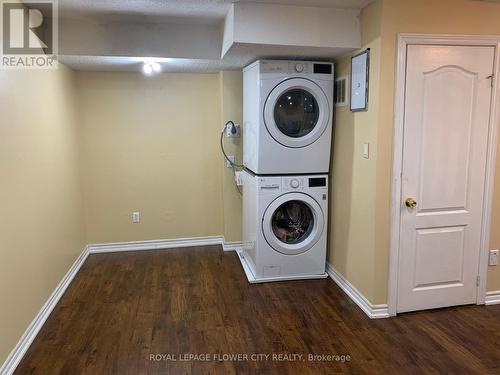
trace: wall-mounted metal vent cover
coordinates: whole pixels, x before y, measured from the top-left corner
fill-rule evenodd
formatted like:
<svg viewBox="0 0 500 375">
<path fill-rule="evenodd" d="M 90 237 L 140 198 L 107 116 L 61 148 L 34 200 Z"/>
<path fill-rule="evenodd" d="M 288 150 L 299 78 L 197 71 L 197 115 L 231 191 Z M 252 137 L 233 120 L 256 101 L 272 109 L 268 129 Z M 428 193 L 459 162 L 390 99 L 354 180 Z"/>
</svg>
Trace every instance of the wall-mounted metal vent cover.
<svg viewBox="0 0 500 375">
<path fill-rule="evenodd" d="M 347 106 L 348 104 L 348 76 L 344 76 L 340 77 L 335 80 L 334 93 L 335 99 L 334 97 L 336 107 Z"/>
</svg>

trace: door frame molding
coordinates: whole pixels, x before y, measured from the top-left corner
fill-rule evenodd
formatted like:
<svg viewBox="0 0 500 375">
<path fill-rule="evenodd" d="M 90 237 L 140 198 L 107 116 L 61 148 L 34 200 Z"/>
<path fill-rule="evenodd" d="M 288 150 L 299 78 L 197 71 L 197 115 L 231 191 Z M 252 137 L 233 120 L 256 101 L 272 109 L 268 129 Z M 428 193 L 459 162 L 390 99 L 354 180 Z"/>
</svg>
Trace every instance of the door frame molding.
<svg viewBox="0 0 500 375">
<path fill-rule="evenodd" d="M 490 118 L 488 136 L 486 173 L 481 231 L 481 244 L 478 274 L 480 278 L 476 303 L 484 305 L 486 294 L 486 283 L 490 237 L 491 220 L 498 134 L 498 130 L 500 119 L 499 101 L 500 95 L 499 87 L 500 65 L 500 36 L 464 35 L 400 33 L 397 38 L 396 59 L 395 94 L 394 103 L 393 156 L 391 191 L 390 255 L 389 260 L 388 300 L 388 311 L 390 316 L 395 316 L 397 312 L 397 300 L 401 214 L 402 190 L 402 170 L 404 123 L 405 90 L 406 78 L 406 54 L 407 46 L 412 44 L 427 45 L 491 46 L 495 48 L 495 52 L 493 88 L 490 110 Z"/>
</svg>

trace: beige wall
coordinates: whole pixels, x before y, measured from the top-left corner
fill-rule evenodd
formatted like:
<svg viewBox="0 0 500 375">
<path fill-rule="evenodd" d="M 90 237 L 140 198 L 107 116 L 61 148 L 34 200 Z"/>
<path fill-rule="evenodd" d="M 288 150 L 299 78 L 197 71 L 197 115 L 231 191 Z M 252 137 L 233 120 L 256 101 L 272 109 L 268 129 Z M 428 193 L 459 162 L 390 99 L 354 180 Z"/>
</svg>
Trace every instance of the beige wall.
<svg viewBox="0 0 500 375">
<path fill-rule="evenodd" d="M 49 71 L 0 71 L 0 199 L 2 203 L 2 213 L 0 217 L 0 365 L 4 361 L 23 333 L 84 247 L 82 200 L 80 188 L 78 134 L 73 86 L 74 73 L 61 66 L 59 70 Z"/>
<path fill-rule="evenodd" d="M 2 254 L 0 265 L 0 297 L 3 302 L 0 311 L 0 364 L 5 359 L 29 324 L 86 243 L 92 243 L 219 235 L 223 234 L 227 241 L 241 241 L 241 198 L 233 182 L 232 170 L 226 168 L 219 149 L 219 136 L 224 120 L 242 121 L 242 72 L 225 72 L 218 74 L 162 74 L 149 79 L 138 73 L 75 73 L 62 66 L 58 71 L 34 71 L 26 72 L 0 71 L 0 190 L 3 213 L 0 217 L 0 243 Z M 241 159 L 241 139 L 226 140 L 228 151 Z M 141 211 L 141 224 L 131 224 L 131 211 Z"/>
<path fill-rule="evenodd" d="M 77 73 L 77 82 L 83 146 L 83 178 L 87 242 L 95 243 L 217 235 L 223 234 L 222 163 L 219 148 L 219 137 L 221 125 L 220 82 L 218 74 L 163 74 L 150 78 L 138 73 L 82 73 Z M 133 211 L 141 211 L 141 223 L 132 225 L 131 216 Z"/>
<path fill-rule="evenodd" d="M 392 161 L 395 59 L 397 33 L 432 33 L 457 34 L 500 35 L 500 4 L 466 0 L 422 0 L 417 2 L 410 0 L 378 0 L 362 11 L 363 44 L 369 45 L 368 41 L 379 40 L 379 45 L 372 47 L 372 57 L 374 52 L 379 54 L 378 77 L 373 79 L 373 65 L 370 71 L 371 75 L 370 102 L 369 111 L 364 115 L 370 117 L 368 113 L 372 112 L 370 127 L 376 129 L 371 162 L 367 165 L 353 163 L 352 176 L 360 175 L 358 183 L 360 186 L 374 184 L 373 175 L 376 182 L 371 191 L 375 190 L 375 207 L 366 212 L 368 206 L 357 207 L 355 201 L 365 199 L 366 193 L 360 192 L 353 188 L 349 190 L 346 182 L 341 182 L 337 189 L 342 188 L 350 195 L 350 203 L 342 201 L 342 196 L 334 197 L 332 210 L 340 217 L 351 217 L 362 214 L 364 219 L 349 225 L 349 231 L 355 226 L 357 235 L 372 237 L 374 232 L 375 240 L 373 245 L 365 246 L 345 240 L 351 236 L 340 230 L 332 228 L 333 240 L 330 247 L 330 259 L 341 271 L 373 303 L 387 303 L 387 297 L 390 221 L 390 188 Z M 354 148 L 353 157 L 354 162 L 360 157 L 359 146 L 364 141 L 356 136 L 356 131 L 363 127 L 356 122 L 361 119 L 360 114 L 349 113 L 345 111 L 337 111 L 336 120 L 337 124 L 335 146 L 340 149 L 348 147 Z M 496 184 L 493 213 L 491 248 L 500 248 L 500 200 L 500 153 L 498 151 Z M 500 290 L 500 267 L 490 267 L 488 273 L 487 290 Z M 348 157 L 339 155 L 340 160 L 334 160 L 334 178 L 339 174 L 342 168 L 348 169 L 349 161 L 341 161 Z M 370 265 L 357 264 L 343 269 L 341 259 L 366 260 Z M 366 214 L 373 223 L 374 228 L 366 225 Z M 342 58 L 339 67 L 348 63 L 348 58 Z M 344 136 L 349 130 L 354 136 Z M 349 129 L 349 123 L 354 125 L 353 129 Z M 339 177 L 334 183 L 339 185 Z"/>
<path fill-rule="evenodd" d="M 382 7 L 380 3 L 375 3 L 362 10 L 361 21 L 363 26 L 362 41 L 363 45 L 362 50 L 370 47 L 370 97 L 368 111 L 352 113 L 347 106 L 336 108 L 335 119 L 335 131 L 331 169 L 331 188 L 328 261 L 371 301 L 379 301 L 385 299 L 385 291 L 377 287 L 380 276 L 376 272 L 375 264 L 379 261 L 375 257 L 376 189 L 376 159 L 378 152 L 376 124 L 378 120 L 380 80 L 379 81 L 381 44 L 380 37 L 380 23 Z M 350 75 L 350 54 L 336 61 L 336 76 Z M 370 143 L 370 159 L 362 157 L 363 143 Z"/>
<path fill-rule="evenodd" d="M 221 163 L 222 173 L 222 190 L 224 206 L 223 217 L 224 215 L 224 228 L 223 232 L 226 241 L 242 241 L 242 198 L 240 193 L 234 182 L 234 173 L 233 169 L 227 168 L 225 162 Z M 231 120 L 241 125 L 243 117 L 243 76 L 241 71 L 228 71 L 220 73 L 221 103 L 222 122 L 220 128 L 228 121 Z M 224 142 L 227 155 L 236 155 L 236 164 L 242 164 L 242 138 L 225 138 Z"/>
</svg>

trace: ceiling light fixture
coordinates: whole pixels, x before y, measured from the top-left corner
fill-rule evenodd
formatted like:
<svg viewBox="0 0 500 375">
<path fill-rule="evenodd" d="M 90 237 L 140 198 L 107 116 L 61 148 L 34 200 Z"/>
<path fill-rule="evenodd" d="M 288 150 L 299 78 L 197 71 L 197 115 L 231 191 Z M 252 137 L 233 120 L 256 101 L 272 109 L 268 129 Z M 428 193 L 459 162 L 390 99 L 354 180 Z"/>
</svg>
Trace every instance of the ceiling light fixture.
<svg viewBox="0 0 500 375">
<path fill-rule="evenodd" d="M 157 73 L 161 72 L 161 66 L 158 62 L 154 61 L 143 61 L 143 71 L 145 75 L 149 76 L 153 74 L 154 73 L 152 72 Z"/>
<path fill-rule="evenodd" d="M 146 63 L 144 63 L 143 68 L 143 70 L 144 74 L 149 75 L 151 75 L 153 71 L 153 69 L 151 65 L 152 64 Z"/>
<path fill-rule="evenodd" d="M 151 65 L 154 72 L 158 72 L 157 73 L 161 71 L 161 67 L 159 63 L 157 62 L 153 62 Z"/>
</svg>

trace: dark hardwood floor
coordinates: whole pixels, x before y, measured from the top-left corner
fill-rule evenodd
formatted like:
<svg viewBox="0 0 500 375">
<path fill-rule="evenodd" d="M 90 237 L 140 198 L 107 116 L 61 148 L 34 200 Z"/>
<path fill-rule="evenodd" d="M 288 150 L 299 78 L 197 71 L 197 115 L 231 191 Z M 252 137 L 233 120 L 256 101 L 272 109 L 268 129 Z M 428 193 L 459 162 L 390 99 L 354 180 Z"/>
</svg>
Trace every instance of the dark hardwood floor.
<svg viewBox="0 0 500 375">
<path fill-rule="evenodd" d="M 93 255 L 89 257 L 17 368 L 16 374 L 301 374 L 332 374 L 336 373 L 371 374 L 500 374 L 500 306 L 481 307 L 473 306 L 405 314 L 389 319 L 371 320 L 329 279 L 252 285 L 248 284 L 235 253 L 225 253 L 218 247 L 191 248 Z M 348 361 L 336 361 L 332 358 L 308 358 L 308 354 L 350 356 Z M 240 361 L 213 359 L 215 353 L 235 355 L 241 353 Z M 297 354 L 296 361 L 287 360 L 279 361 L 278 353 Z M 189 361 L 179 356 L 191 354 L 200 356 Z M 206 362 L 200 355 L 206 353 L 211 355 Z M 270 355 L 261 360 L 252 354 Z"/>
</svg>

